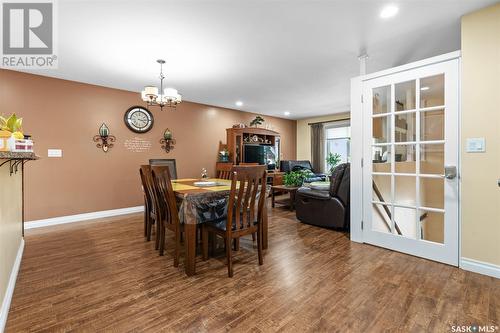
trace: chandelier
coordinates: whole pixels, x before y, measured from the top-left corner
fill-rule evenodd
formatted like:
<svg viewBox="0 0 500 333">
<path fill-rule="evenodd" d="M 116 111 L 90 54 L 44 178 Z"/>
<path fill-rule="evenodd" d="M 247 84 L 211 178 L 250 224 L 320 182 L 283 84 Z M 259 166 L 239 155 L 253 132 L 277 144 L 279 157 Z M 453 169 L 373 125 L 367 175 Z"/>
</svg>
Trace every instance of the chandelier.
<svg viewBox="0 0 500 333">
<path fill-rule="evenodd" d="M 182 96 L 178 93 L 176 89 L 172 88 L 167 88 L 163 89 L 163 80 L 165 79 L 165 75 L 163 73 L 163 64 L 165 64 L 165 60 L 160 59 L 156 62 L 160 64 L 160 88 L 153 86 L 146 86 L 141 93 L 142 100 L 146 102 L 148 106 L 159 106 L 161 110 L 165 106 L 169 107 L 174 108 L 182 102 Z"/>
</svg>

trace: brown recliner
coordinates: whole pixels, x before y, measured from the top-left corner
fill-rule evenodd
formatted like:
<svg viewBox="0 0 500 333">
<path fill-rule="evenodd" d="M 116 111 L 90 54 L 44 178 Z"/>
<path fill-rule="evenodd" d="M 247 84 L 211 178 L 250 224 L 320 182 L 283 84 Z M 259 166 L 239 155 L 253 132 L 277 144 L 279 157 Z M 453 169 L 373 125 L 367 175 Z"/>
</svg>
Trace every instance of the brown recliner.
<svg viewBox="0 0 500 333">
<path fill-rule="evenodd" d="M 333 228 L 341 230 L 349 230 L 350 220 L 350 163 L 345 163 L 336 167 L 333 172 L 331 178 L 331 182 L 329 191 L 314 190 L 307 187 L 301 187 L 297 192 L 295 205 L 296 207 L 296 218 L 305 223 L 323 227 Z"/>
</svg>

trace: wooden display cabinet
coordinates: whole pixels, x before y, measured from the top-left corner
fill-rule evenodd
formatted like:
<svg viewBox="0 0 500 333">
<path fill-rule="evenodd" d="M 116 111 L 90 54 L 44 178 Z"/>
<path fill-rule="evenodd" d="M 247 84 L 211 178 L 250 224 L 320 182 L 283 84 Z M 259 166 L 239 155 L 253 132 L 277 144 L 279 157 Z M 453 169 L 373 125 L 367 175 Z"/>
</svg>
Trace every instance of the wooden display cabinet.
<svg viewBox="0 0 500 333">
<path fill-rule="evenodd" d="M 227 128 L 227 148 L 229 152 L 229 157 L 231 162 L 236 165 L 247 162 L 245 159 L 245 145 L 261 145 L 274 147 L 276 151 L 277 164 L 279 164 L 281 149 L 281 143 L 280 134 L 274 131 L 261 128 L 256 128 L 249 127 L 245 128 Z M 279 168 L 279 165 L 275 166 Z"/>
</svg>

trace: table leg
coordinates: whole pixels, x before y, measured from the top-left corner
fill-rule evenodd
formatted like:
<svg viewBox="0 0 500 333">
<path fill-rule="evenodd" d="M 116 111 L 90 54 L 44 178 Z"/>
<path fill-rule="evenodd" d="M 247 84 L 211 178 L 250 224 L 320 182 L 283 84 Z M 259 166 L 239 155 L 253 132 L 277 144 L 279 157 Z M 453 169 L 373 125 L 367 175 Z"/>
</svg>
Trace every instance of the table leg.
<svg viewBox="0 0 500 333">
<path fill-rule="evenodd" d="M 274 189 L 271 190 L 272 204 L 272 208 L 275 208 L 275 193 Z"/>
<path fill-rule="evenodd" d="M 184 239 L 185 247 L 185 271 L 188 276 L 191 276 L 195 274 L 196 247 L 197 225 L 195 224 L 184 224 L 185 240 Z"/>
</svg>

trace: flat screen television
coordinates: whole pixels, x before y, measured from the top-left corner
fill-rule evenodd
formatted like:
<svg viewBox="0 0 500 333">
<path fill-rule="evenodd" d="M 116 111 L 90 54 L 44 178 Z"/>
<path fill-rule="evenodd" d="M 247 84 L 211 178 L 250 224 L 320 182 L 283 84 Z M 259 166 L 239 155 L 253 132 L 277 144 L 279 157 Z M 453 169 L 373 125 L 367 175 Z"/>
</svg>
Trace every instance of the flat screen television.
<svg viewBox="0 0 500 333">
<path fill-rule="evenodd" d="M 257 163 L 261 165 L 262 165 L 266 164 L 265 153 L 265 146 L 259 145 L 254 145 L 246 144 L 244 150 L 244 162 L 247 163 Z"/>
</svg>

